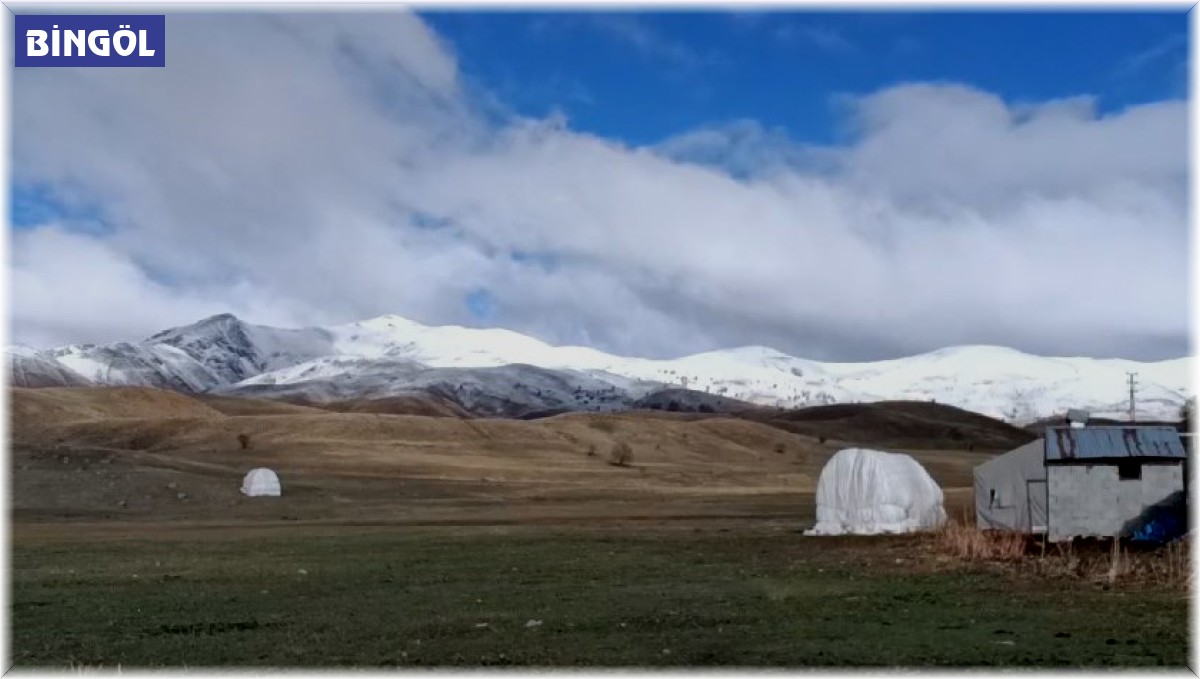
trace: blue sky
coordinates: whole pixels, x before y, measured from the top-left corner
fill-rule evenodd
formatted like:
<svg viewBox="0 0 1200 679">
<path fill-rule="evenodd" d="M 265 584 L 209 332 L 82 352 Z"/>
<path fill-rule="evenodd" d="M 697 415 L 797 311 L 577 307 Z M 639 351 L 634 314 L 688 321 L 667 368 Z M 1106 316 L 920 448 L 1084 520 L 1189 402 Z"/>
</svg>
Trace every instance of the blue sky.
<svg viewBox="0 0 1200 679">
<path fill-rule="evenodd" d="M 838 94 L 863 94 L 903 82 L 949 81 L 970 84 L 1014 102 L 1094 95 L 1100 112 L 1186 95 L 1187 21 L 1186 13 L 916 13 L 748 12 L 744 13 L 534 14 L 429 13 L 422 15 L 453 48 L 464 76 L 494 94 L 504 105 L 523 115 L 543 116 L 560 110 L 574 128 L 636 145 L 651 144 L 691 128 L 749 118 L 805 142 L 826 143 L 845 137 L 836 103 Z"/>
<path fill-rule="evenodd" d="M 424 323 L 504 327 L 557 344 L 582 344 L 625 355 L 668 357 L 735 346 L 762 345 L 818 360 L 892 358 L 962 344 L 1000 344 L 1039 354 L 1171 359 L 1188 351 L 1187 14 L 1167 13 L 431 13 L 390 13 L 168 15 L 170 61 L 163 69 L 15 69 L 13 76 L 13 294 L 15 340 L 36 346 L 135 339 L 220 312 L 279 327 L 342 323 L 393 313 Z M 1093 276 L 1132 261 L 1153 263 L 1133 278 Z M 1044 300 L 1071 289 L 1071 305 L 1050 307 Z"/>
</svg>

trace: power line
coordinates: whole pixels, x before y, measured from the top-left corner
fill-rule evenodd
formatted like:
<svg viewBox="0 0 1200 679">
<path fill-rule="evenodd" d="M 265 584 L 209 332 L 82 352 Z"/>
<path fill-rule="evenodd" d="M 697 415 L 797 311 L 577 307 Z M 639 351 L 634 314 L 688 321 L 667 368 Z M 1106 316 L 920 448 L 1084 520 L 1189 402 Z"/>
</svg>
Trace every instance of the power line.
<svg viewBox="0 0 1200 679">
<path fill-rule="evenodd" d="M 1136 422 L 1136 400 L 1137 380 L 1136 382 L 1137 372 L 1127 372 L 1129 389 L 1129 400 L 1128 413 L 1130 422 Z"/>
</svg>

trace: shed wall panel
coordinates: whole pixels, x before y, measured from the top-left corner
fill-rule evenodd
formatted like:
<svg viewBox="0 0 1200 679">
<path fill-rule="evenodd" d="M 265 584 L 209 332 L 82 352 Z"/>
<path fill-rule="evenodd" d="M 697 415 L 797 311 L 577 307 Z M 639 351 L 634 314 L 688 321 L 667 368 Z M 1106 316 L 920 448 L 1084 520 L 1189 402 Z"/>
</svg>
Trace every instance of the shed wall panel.
<svg viewBox="0 0 1200 679">
<path fill-rule="evenodd" d="M 1140 479 L 1120 480 L 1116 464 L 1089 464 L 1051 465 L 1047 467 L 1049 514 L 1049 539 L 1062 540 L 1074 537 L 1110 537 L 1118 535 L 1126 524 L 1137 517 L 1147 508 L 1184 488 L 1183 465 L 1176 464 L 1142 464 Z"/>
</svg>

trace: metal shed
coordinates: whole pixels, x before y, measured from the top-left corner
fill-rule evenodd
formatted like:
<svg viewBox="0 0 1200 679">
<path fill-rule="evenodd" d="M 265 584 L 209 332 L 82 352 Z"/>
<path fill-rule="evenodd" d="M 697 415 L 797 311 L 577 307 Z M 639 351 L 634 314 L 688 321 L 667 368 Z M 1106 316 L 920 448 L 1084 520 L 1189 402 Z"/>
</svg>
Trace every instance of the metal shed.
<svg viewBox="0 0 1200 679">
<path fill-rule="evenodd" d="M 1044 436 L 974 468 L 976 523 L 980 528 L 1047 534 L 1052 541 L 1086 536 L 1107 537 L 1126 535 L 1151 509 L 1186 497 L 1188 451 L 1181 436 L 1172 427 L 1080 426 L 1077 420 L 1066 426 L 1048 427 Z"/>
<path fill-rule="evenodd" d="M 1186 452 L 1178 432 L 1170 427 L 1099 426 L 1081 428 L 1051 427 L 1046 430 L 1044 458 L 1048 493 L 1048 539 L 1056 541 L 1080 537 L 1118 537 L 1148 509 L 1186 490 Z"/>
</svg>

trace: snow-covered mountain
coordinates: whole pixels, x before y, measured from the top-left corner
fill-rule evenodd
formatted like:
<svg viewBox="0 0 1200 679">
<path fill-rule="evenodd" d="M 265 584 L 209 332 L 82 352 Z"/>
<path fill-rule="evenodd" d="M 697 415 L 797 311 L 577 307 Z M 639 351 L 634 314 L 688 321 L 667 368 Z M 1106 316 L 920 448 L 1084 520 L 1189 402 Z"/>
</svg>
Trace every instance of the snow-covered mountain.
<svg viewBox="0 0 1200 679">
<path fill-rule="evenodd" d="M 290 367 L 298 363 L 334 353 L 332 337 L 327 331 L 319 329 L 290 330 L 248 324 L 229 314 L 220 314 L 190 325 L 166 330 L 150 337 L 143 344 L 164 345 L 180 350 L 205 367 L 216 379 L 218 384 L 231 384 L 265 372 Z"/>
<path fill-rule="evenodd" d="M 685 389 L 763 405 L 790 407 L 841 402 L 892 400 L 931 400 L 1018 422 L 1059 414 L 1069 408 L 1083 407 L 1098 415 L 1123 417 L 1127 406 L 1126 371 L 1139 373 L 1138 415 L 1146 419 L 1174 419 L 1188 394 L 1188 358 L 1146 363 L 1115 359 L 1035 356 L 995 345 L 954 347 L 906 358 L 862 363 L 825 363 L 798 358 L 764 347 L 742 347 L 665 360 L 620 357 L 586 347 L 554 346 L 509 330 L 425 326 L 397 316 L 385 316 L 354 323 L 319 328 L 283 329 L 250 324 L 227 314 L 159 333 L 139 343 L 71 346 L 45 350 L 14 347 L 8 349 L 13 384 L 29 386 L 60 384 L 140 384 L 184 390 L 278 397 L 301 397 L 317 401 L 380 397 L 423 392 L 449 397 L 480 413 L 511 414 L 515 408 L 605 410 L 626 407 L 660 389 Z"/>
<path fill-rule="evenodd" d="M 661 384 L 636 381 L 617 376 L 561 369 L 555 370 L 523 364 L 512 364 L 484 367 L 432 367 L 405 359 L 337 356 L 317 359 L 288 368 L 263 374 L 215 390 L 226 395 L 259 396 L 326 402 L 350 399 L 371 399 L 425 393 L 449 399 L 478 414 L 511 416 L 550 410 L 610 411 L 630 407 L 635 400 L 661 388 Z"/>
</svg>

